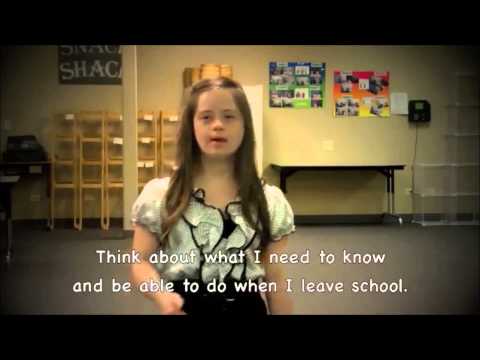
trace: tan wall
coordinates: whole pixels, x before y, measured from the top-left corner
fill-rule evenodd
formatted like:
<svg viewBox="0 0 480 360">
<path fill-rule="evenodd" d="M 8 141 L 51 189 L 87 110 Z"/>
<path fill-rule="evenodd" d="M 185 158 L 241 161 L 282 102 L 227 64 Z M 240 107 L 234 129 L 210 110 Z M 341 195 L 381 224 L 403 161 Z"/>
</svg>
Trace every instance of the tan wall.
<svg viewBox="0 0 480 360">
<path fill-rule="evenodd" d="M 396 180 L 397 200 L 397 213 L 411 213 L 411 199 L 404 191 L 411 186 L 411 172 L 409 167 L 412 163 L 415 137 L 415 129 L 403 115 L 383 119 L 371 118 L 334 118 L 331 95 L 333 70 L 363 70 L 390 71 L 390 92 L 407 92 L 410 98 L 430 100 L 432 108 L 432 124 L 418 129 L 417 159 L 424 162 L 441 161 L 444 149 L 443 135 L 447 118 L 444 106 L 449 102 L 448 73 L 475 69 L 476 63 L 471 49 L 449 47 L 325 46 L 138 46 L 138 102 L 140 110 L 178 110 L 182 91 L 182 73 L 184 68 L 198 66 L 203 63 L 232 64 L 235 79 L 246 85 L 264 84 L 264 174 L 271 183 L 278 184 L 278 175 L 268 167 L 270 163 L 279 162 L 317 164 L 358 164 L 399 163 L 407 165 L 406 170 L 398 173 Z M 46 143 L 45 125 L 52 112 L 63 111 L 92 110 L 106 108 L 115 111 L 122 111 L 122 90 L 120 86 L 67 86 L 58 84 L 57 55 L 56 47 L 24 47 L 9 51 L 4 70 L 2 89 L 2 118 L 14 122 L 12 134 L 32 133 L 37 135 L 42 143 Z M 383 176 L 377 173 L 298 173 L 290 178 L 288 197 L 296 214 L 357 214 L 378 213 L 384 210 L 385 202 Z M 297 61 L 326 62 L 327 68 L 325 108 L 321 109 L 271 109 L 268 105 L 268 65 L 269 61 Z M 30 193 L 43 191 L 43 185 L 27 183 L 15 192 L 14 218 L 38 218 L 47 210 L 45 205 L 29 202 Z M 322 148 L 322 140 L 333 140 L 335 151 L 327 151 Z"/>
<path fill-rule="evenodd" d="M 8 50 L 3 71 L 2 98 L 2 111 L 3 121 L 11 123 L 11 131 L 2 131 L 2 144 L 5 150 L 6 135 L 19 135 L 34 134 L 41 143 L 49 150 L 49 119 L 54 113 L 73 112 L 84 110 L 103 110 L 118 111 L 122 110 L 121 86 L 60 85 L 58 81 L 57 46 L 30 46 L 28 47 L 13 47 Z M 45 183 L 34 178 L 24 178 L 14 189 L 14 197 L 12 210 L 14 219 L 45 218 L 48 211 L 47 199 L 45 192 Z M 63 189 L 59 194 L 59 205 L 57 209 L 57 217 L 62 218 L 71 214 L 71 192 Z M 85 217 L 99 216 L 100 210 L 95 201 L 89 201 L 87 196 L 85 211 Z M 121 216 L 121 200 L 117 206 L 118 199 L 113 201 L 112 208 L 115 216 Z M 34 202 L 30 200 L 32 195 L 40 195 L 40 202 Z M 92 193 L 95 198 L 99 195 Z"/>
<path fill-rule="evenodd" d="M 332 70 L 361 70 L 390 71 L 391 83 L 390 92 L 408 92 L 410 99 L 428 99 L 432 107 L 432 123 L 427 127 L 421 127 L 418 131 L 417 160 L 426 162 L 442 160 L 443 150 L 442 136 L 446 120 L 446 111 L 444 107 L 449 101 L 448 74 L 454 71 L 474 69 L 476 65 L 471 50 L 450 47 L 324 46 L 140 46 L 139 51 L 139 108 L 177 108 L 182 90 L 182 72 L 185 67 L 194 67 L 204 63 L 233 64 L 234 77 L 245 85 L 263 84 L 268 95 L 268 62 L 273 61 L 298 61 L 325 62 L 327 66 L 326 89 L 326 106 L 322 109 L 275 109 L 269 107 L 268 96 L 264 96 L 264 157 L 265 175 L 269 181 L 278 184 L 278 175 L 268 167 L 270 163 L 279 162 L 297 164 L 404 164 L 408 166 L 405 171 L 399 172 L 396 178 L 396 210 L 401 213 L 411 213 L 411 200 L 404 190 L 411 187 L 411 172 L 409 167 L 412 162 L 415 137 L 415 127 L 409 124 L 405 116 L 392 116 L 388 118 L 333 118 L 332 94 Z M 356 214 L 377 213 L 383 211 L 386 201 L 383 175 L 372 173 L 310 173 L 296 173 L 288 181 L 288 196 L 296 214 Z M 322 146 L 323 140 L 334 140 L 334 151 L 325 151 Z"/>
</svg>

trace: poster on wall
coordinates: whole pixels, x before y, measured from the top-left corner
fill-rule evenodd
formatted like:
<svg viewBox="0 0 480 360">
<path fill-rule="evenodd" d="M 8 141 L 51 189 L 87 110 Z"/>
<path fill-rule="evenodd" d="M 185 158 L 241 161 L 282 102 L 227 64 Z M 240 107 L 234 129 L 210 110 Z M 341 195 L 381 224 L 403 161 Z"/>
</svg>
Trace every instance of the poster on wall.
<svg viewBox="0 0 480 360">
<path fill-rule="evenodd" d="M 122 75 L 121 46 L 117 45 L 60 45 L 58 48 L 58 60 L 59 82 L 61 84 L 118 85 L 122 85 Z"/>
<path fill-rule="evenodd" d="M 281 108 L 319 108 L 323 107 L 325 90 L 325 63 L 295 62 L 270 62 L 269 67 L 270 107 Z"/>
<path fill-rule="evenodd" d="M 389 90 L 389 72 L 359 71 L 334 71 L 334 78 L 333 97 L 335 106 L 334 115 L 338 117 L 346 116 L 351 117 L 390 117 Z"/>
</svg>

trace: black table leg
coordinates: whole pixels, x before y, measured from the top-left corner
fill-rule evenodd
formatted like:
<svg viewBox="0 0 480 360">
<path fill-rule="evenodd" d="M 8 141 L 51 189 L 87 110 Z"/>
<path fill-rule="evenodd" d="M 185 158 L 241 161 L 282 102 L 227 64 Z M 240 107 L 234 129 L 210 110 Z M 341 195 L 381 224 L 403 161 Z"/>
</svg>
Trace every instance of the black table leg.
<svg viewBox="0 0 480 360">
<path fill-rule="evenodd" d="M 280 188 L 285 194 L 286 192 L 286 181 L 287 171 L 283 169 L 281 169 L 280 174 Z"/>
<path fill-rule="evenodd" d="M 391 176 L 389 169 L 385 169 L 386 173 L 385 173 L 387 185 L 387 212 L 388 214 L 391 210 Z"/>
<path fill-rule="evenodd" d="M 299 170 L 296 169 L 282 168 L 280 171 L 280 189 L 285 193 L 287 193 L 286 181 L 288 177 L 292 175 Z"/>
<path fill-rule="evenodd" d="M 400 216 L 395 213 L 395 192 L 394 169 L 387 169 L 388 176 L 387 177 L 387 191 L 389 207 L 388 212 L 384 215 L 383 222 L 386 223 L 396 223 L 403 224 L 403 220 Z"/>
<path fill-rule="evenodd" d="M 7 244 L 6 263 L 9 264 L 12 258 L 12 245 L 13 241 L 12 224 L 11 198 L 12 184 L 3 184 L 1 191 L 0 198 L 1 202 L 4 204 L 5 208 L 6 215 L 7 231 Z"/>
</svg>

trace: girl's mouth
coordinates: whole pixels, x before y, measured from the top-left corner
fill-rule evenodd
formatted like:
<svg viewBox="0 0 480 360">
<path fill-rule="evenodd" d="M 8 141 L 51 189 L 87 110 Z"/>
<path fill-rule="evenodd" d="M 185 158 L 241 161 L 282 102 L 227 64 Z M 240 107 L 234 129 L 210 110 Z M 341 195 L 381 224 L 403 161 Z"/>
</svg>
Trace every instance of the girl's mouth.
<svg viewBox="0 0 480 360">
<path fill-rule="evenodd" d="M 215 138 L 211 138 L 210 141 L 214 143 L 226 143 L 228 139 L 219 137 L 213 137 Z"/>
</svg>

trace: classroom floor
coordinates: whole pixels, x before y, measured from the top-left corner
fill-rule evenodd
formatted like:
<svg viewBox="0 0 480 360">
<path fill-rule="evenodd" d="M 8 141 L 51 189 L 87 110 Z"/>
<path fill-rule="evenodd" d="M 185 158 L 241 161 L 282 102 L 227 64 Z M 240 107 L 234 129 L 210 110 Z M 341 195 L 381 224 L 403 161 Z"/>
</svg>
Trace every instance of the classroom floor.
<svg viewBox="0 0 480 360">
<path fill-rule="evenodd" d="M 450 226 L 422 227 L 411 224 L 403 225 L 297 226 L 297 232 L 290 236 L 288 253 L 300 255 L 310 251 L 309 264 L 285 264 L 286 277 L 290 278 L 295 314 L 470 314 L 479 312 L 479 226 Z M 131 244 L 131 239 L 124 236 L 122 231 L 103 232 L 95 229 L 85 229 L 81 232 L 67 229 L 57 229 L 52 232 L 16 226 L 14 230 L 14 259 L 8 268 L 2 262 L 0 293 L 2 313 L 15 314 L 157 314 L 156 307 L 139 293 L 112 293 L 111 288 L 112 277 L 121 282 L 129 281 L 128 265 L 100 264 L 95 250 L 108 249 L 114 252 L 127 250 Z M 99 293 L 75 294 L 71 288 L 76 281 L 96 281 L 103 278 L 103 291 Z M 344 263 L 343 251 L 362 254 L 362 260 L 369 261 L 373 254 L 385 254 L 383 263 L 357 264 Z M 365 281 L 364 291 L 376 290 L 375 284 L 371 289 L 369 279 L 379 284 L 378 292 L 353 292 L 353 283 Z M 302 278 L 306 282 L 320 283 L 316 292 L 310 293 L 301 288 Z M 328 292 L 327 283 L 337 282 L 337 292 Z M 323 249 L 325 255 L 323 265 L 319 255 Z M 400 278 L 402 283 L 403 293 L 398 292 Z M 335 255 L 334 263 L 327 264 L 333 257 L 329 253 Z"/>
</svg>

